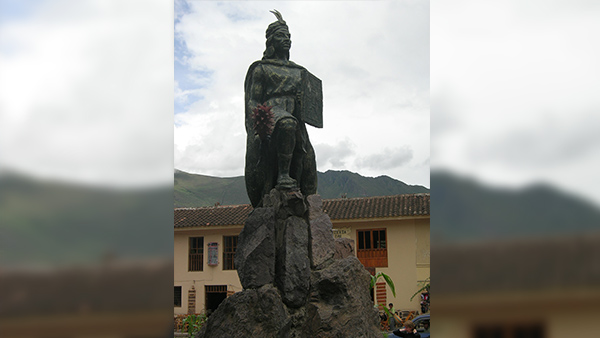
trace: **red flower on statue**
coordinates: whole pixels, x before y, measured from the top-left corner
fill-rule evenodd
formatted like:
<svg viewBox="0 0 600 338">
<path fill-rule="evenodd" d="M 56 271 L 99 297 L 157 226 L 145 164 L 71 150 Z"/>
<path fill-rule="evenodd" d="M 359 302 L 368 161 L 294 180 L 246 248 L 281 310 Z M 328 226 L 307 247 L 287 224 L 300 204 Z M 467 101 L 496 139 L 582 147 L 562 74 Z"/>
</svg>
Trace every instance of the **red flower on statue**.
<svg viewBox="0 0 600 338">
<path fill-rule="evenodd" d="M 274 124 L 274 115 L 271 110 L 272 106 L 267 106 L 265 102 L 264 104 L 258 104 L 257 107 L 252 110 L 252 118 L 254 122 L 254 128 L 259 136 L 262 141 L 269 136 L 273 132 Z"/>
</svg>

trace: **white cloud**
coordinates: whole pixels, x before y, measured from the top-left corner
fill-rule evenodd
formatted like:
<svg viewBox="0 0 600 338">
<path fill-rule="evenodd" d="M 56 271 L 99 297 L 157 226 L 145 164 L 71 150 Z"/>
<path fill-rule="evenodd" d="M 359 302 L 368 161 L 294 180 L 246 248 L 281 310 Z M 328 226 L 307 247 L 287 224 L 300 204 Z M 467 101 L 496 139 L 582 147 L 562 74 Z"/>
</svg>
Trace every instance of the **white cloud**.
<svg viewBox="0 0 600 338">
<path fill-rule="evenodd" d="M 526 1 L 481 2 L 464 0 L 456 2 L 435 1 L 432 5 L 432 115 L 434 119 L 432 139 L 434 167 L 450 169 L 463 174 L 469 174 L 491 184 L 520 185 L 540 180 L 550 182 L 562 188 L 600 201 L 597 175 L 584 177 L 586 173 L 597 170 L 600 163 L 594 155 L 600 147 L 594 127 L 597 123 L 596 112 L 600 104 L 597 89 L 600 84 L 600 70 L 597 61 L 600 56 L 600 47 L 594 42 L 600 30 L 600 6 L 592 2 Z"/>
<path fill-rule="evenodd" d="M 314 148 L 317 155 L 318 153 L 317 162 L 319 166 L 328 167 L 336 169 L 345 169 L 347 165 L 345 160 L 350 156 L 355 154 L 354 148 L 356 147 L 349 138 L 345 138 L 345 139 L 341 141 L 334 145 L 326 144 L 315 144 Z M 318 169 L 322 171 L 327 171 L 325 170 Z"/>
<path fill-rule="evenodd" d="M 0 47 L 0 129 L 0 149 L 3 167 L 39 176 L 58 178 L 79 182 L 116 185 L 165 183 L 172 179 L 172 149 L 170 145 L 172 137 L 173 86 L 172 17 L 172 4 L 164 1 L 128 1 L 41 1 L 26 15 L 0 24 L 0 46 L 15 46 L 8 52 Z"/>
<path fill-rule="evenodd" d="M 413 157 L 413 152 L 411 148 L 407 146 L 397 148 L 383 148 L 380 153 L 373 154 L 357 159 L 356 161 L 359 168 L 381 169 L 382 170 L 399 167 L 404 165 L 410 161 Z"/>
<path fill-rule="evenodd" d="M 202 83 L 187 83 L 180 88 L 180 93 L 191 90 L 200 92 L 196 101 L 176 112 L 175 143 L 176 154 L 175 165 L 180 170 L 211 175 L 242 175 L 245 137 L 243 109 L 243 82 L 249 65 L 262 57 L 265 41 L 264 34 L 268 24 L 276 20 L 269 10 L 278 9 L 288 23 L 292 37 L 291 60 L 306 67 L 323 81 L 324 101 L 324 129 L 308 127 L 311 140 L 316 150 L 319 170 L 344 169 L 372 176 L 387 175 L 409 183 L 429 186 L 429 167 L 421 165 L 429 156 L 429 11 L 427 2 L 409 1 L 371 2 L 188 2 L 189 9 L 179 16 L 175 29 L 176 37 L 184 40 L 187 47 L 185 62 L 190 72 L 201 71 Z M 414 150 L 414 158 L 408 163 L 391 161 L 385 168 L 368 168 L 357 166 L 358 160 L 381 152 L 382 147 L 397 148 L 404 144 Z M 206 123 L 223 126 L 212 131 Z"/>
</svg>

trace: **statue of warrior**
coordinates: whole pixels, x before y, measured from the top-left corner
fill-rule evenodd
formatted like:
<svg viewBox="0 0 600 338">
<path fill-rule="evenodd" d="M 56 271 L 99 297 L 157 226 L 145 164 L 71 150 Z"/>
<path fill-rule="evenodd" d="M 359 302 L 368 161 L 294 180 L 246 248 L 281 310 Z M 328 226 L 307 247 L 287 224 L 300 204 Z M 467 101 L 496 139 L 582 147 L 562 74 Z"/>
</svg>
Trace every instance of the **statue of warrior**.
<svg viewBox="0 0 600 338">
<path fill-rule="evenodd" d="M 291 45 L 291 36 L 286 23 L 279 12 L 273 11 L 278 20 L 270 24 L 266 31 L 266 49 L 261 60 L 255 62 L 249 67 L 244 84 L 245 94 L 245 124 L 247 135 L 245 174 L 247 192 L 253 208 L 262 206 L 262 197 L 274 188 L 285 190 L 299 190 L 305 196 L 316 193 L 317 185 L 317 178 L 315 154 L 309 139 L 305 123 L 322 128 L 322 96 L 321 81 L 302 67 L 289 60 L 289 53 Z"/>
</svg>

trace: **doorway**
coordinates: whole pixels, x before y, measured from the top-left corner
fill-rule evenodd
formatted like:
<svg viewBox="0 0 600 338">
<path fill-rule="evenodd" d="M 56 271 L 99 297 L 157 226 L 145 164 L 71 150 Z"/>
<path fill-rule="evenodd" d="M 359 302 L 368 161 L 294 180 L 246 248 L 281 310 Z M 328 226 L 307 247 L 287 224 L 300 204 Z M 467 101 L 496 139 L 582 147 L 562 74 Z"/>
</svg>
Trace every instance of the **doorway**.
<svg viewBox="0 0 600 338">
<path fill-rule="evenodd" d="M 208 315 L 214 312 L 225 298 L 227 298 L 227 285 L 205 285 L 205 306 L 206 314 Z"/>
</svg>

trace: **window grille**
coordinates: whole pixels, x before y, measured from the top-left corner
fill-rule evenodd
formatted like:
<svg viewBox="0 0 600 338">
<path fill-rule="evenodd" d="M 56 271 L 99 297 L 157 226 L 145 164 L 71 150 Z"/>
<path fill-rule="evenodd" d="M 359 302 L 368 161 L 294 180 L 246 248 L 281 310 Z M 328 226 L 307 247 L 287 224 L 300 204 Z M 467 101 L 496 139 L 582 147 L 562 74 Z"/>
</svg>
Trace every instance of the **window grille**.
<svg viewBox="0 0 600 338">
<path fill-rule="evenodd" d="M 188 269 L 190 271 L 203 271 L 203 264 L 204 242 L 204 237 L 189 237 L 189 255 L 188 264 L 189 262 Z"/>
<path fill-rule="evenodd" d="M 223 270 L 235 270 L 234 262 L 235 254 L 237 248 L 238 236 L 224 236 L 223 258 Z"/>
</svg>

